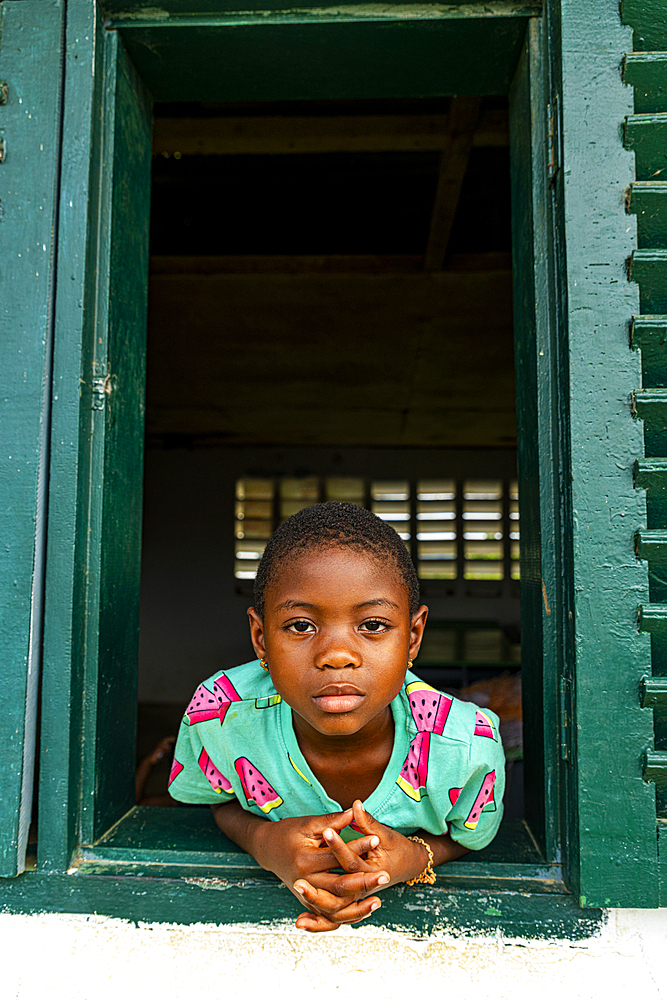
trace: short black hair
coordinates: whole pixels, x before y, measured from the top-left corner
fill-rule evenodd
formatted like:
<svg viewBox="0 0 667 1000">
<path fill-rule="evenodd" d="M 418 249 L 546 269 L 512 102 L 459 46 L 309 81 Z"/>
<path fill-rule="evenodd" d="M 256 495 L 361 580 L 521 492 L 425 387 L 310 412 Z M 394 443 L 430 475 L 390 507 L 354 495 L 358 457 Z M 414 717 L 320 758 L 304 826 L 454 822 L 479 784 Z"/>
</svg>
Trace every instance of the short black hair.
<svg viewBox="0 0 667 1000">
<path fill-rule="evenodd" d="M 348 502 L 324 502 L 307 507 L 286 519 L 273 533 L 262 556 L 254 583 L 254 599 L 256 612 L 263 619 L 265 610 L 264 597 L 266 588 L 276 575 L 278 566 L 306 549 L 324 549 L 336 546 L 348 546 L 394 564 L 408 592 L 410 615 L 414 614 L 419 606 L 419 584 L 414 565 L 403 541 L 392 527 L 367 509 Z"/>
</svg>

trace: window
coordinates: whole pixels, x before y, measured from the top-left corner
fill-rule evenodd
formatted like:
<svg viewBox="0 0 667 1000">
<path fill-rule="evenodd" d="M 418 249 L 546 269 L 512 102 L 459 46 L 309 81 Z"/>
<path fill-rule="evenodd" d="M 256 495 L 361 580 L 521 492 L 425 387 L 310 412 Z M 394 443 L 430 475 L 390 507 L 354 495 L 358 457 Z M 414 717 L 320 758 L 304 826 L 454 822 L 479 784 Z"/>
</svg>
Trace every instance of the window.
<svg viewBox="0 0 667 1000">
<path fill-rule="evenodd" d="M 73 76 L 72 53 L 66 55 L 60 188 L 54 158 L 40 185 L 60 198 L 54 341 L 54 374 L 44 644 L 42 739 L 38 867 L 58 873 L 77 868 L 75 884 L 58 875 L 59 907 L 101 909 L 88 873 L 175 874 L 185 899 L 201 901 L 188 877 L 231 878 L 236 896 L 240 874 L 260 876 L 236 851 L 218 854 L 218 869 L 210 867 L 211 842 L 199 838 L 199 819 L 183 815 L 177 844 L 167 818 L 145 818 L 132 808 L 132 719 L 117 708 L 135 701 L 139 496 L 141 461 L 142 380 L 151 94 L 159 100 L 294 100 L 302 94 L 291 68 L 308 67 L 309 98 L 327 100 L 382 94 L 460 93 L 470 66 L 485 93 L 510 93 L 520 434 L 521 556 L 525 630 L 523 655 L 537 665 L 527 696 L 535 707 L 529 736 L 537 750 L 531 823 L 540 847 L 508 861 L 503 843 L 479 862 L 458 862 L 438 888 L 507 885 L 508 873 L 538 896 L 542 914 L 575 920 L 560 881 L 560 862 L 583 905 L 641 905 L 658 899 L 654 788 L 640 774 L 641 749 L 653 746 L 653 715 L 633 699 L 650 653 L 636 630 L 632 605 L 648 595 L 645 565 L 633 563 L 629 540 L 642 525 L 641 497 L 631 492 L 630 472 L 640 436 L 626 405 L 639 374 L 622 338 L 635 303 L 621 267 L 632 249 L 621 205 L 603 200 L 610 167 L 621 191 L 631 180 L 631 161 L 619 147 L 618 126 L 628 111 L 628 95 L 614 74 L 626 37 L 616 20 L 600 18 L 606 73 L 594 74 L 575 46 L 576 14 L 562 9 L 563 50 L 549 18 L 516 3 L 508 16 L 413 20 L 410 46 L 404 45 L 406 21 L 387 19 L 379 46 L 376 22 L 362 23 L 364 65 L 348 58 L 355 49 L 341 24 L 317 21 L 287 45 L 273 32 L 291 29 L 265 23 L 277 61 L 268 80 L 248 23 L 232 36 L 221 23 L 204 25 L 194 45 L 188 18 L 125 19 L 110 2 L 105 29 L 70 6 L 71 30 L 96 72 Z M 22 905 L 19 894 L 47 892 L 42 874 L 30 872 L 1 888 L 10 905 Z M 22 593 L 31 588 L 35 530 L 31 512 L 20 559 Z M 25 720 L 25 671 L 19 656 L 6 697 Z M 463 563 L 505 563 L 510 509 L 503 507 L 503 539 L 455 539 L 471 545 L 503 543 L 503 559 L 473 559 L 464 546 Z M 546 122 L 558 140 L 561 114 L 567 116 L 567 152 L 576 149 L 565 174 L 558 142 L 547 143 Z M 420 544 L 419 498 L 409 490 L 409 519 L 411 544 Z M 20 31 L 20 11 L 11 6 L 3 14 L 3 54 L 13 31 Z M 45 21 L 42 53 L 56 51 L 61 25 Z M 131 894 L 148 891 L 122 881 L 114 886 L 129 916 Z M 24 726 L 26 752 L 12 758 L 15 770 L 30 758 L 29 726 Z M 37 73 L 34 63 L 10 63 L 12 74 Z M 149 886 L 162 907 L 173 886 Z M 486 504 L 500 500 L 467 498 L 457 489 L 455 503 Z M 16 635 L 30 635 L 24 602 Z M 40 133 L 38 145 L 58 150 L 56 137 Z M 469 507 L 492 525 L 496 509 Z M 47 315 L 48 288 L 32 286 Z M 281 904 L 269 880 L 265 890 L 279 913 Z M 613 282 L 592 266 L 612 263 Z M 593 121 L 583 101 L 594 102 L 601 115 Z M 397 498 L 370 497 L 372 503 L 406 504 Z M 17 248 L 25 245 L 25 232 L 12 228 Z M 576 755 L 571 746 L 573 712 L 578 736 Z M 12 824 L 10 851 L 21 868 Z M 497 585 L 497 580 L 465 578 L 464 583 Z M 39 388 L 29 411 L 42 413 Z M 396 925 L 409 926 L 396 901 Z M 30 430 L 32 444 L 39 439 L 39 420 Z M 41 376 L 47 351 L 33 366 Z M 599 412 L 590 413 L 590 398 L 599 399 Z M 600 362 L 602 335 L 609 362 Z M 190 72 L 193 48 L 200 72 Z M 614 692 L 602 702 L 594 690 Z M 439 58 L 446 43 L 452 59 Z M 603 283 L 604 315 L 598 309 Z"/>
<path fill-rule="evenodd" d="M 235 492 L 235 559 L 234 574 L 237 579 L 254 579 L 258 563 L 270 534 L 284 519 L 302 508 L 321 501 L 347 501 L 367 507 L 393 527 L 405 542 L 415 561 L 419 578 L 426 580 L 454 580 L 461 574 L 464 580 L 519 579 L 519 522 L 518 487 L 516 482 L 484 479 L 456 481 L 452 479 L 394 480 L 365 480 L 361 478 L 332 476 L 322 478 L 310 477 L 273 479 L 245 477 L 237 481 Z"/>
</svg>

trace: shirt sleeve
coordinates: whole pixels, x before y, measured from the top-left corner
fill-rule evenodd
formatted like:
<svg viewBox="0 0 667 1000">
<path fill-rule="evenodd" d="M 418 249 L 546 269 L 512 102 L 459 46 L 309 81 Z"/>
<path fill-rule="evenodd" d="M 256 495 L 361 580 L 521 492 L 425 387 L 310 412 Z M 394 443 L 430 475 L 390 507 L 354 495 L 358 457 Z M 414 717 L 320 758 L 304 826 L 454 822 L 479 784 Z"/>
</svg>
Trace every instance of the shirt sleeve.
<svg viewBox="0 0 667 1000">
<path fill-rule="evenodd" d="M 236 796 L 231 784 L 204 747 L 196 724 L 189 724 L 184 716 L 178 735 L 168 789 L 172 798 L 185 803 L 214 805 L 230 801 Z"/>
<path fill-rule="evenodd" d="M 468 772 L 461 788 L 454 787 L 447 791 L 451 807 L 446 817 L 449 833 L 454 840 L 470 850 L 480 850 L 488 845 L 494 839 L 503 816 L 503 797 L 505 786 L 505 758 L 499 733 L 499 721 L 496 715 L 485 708 L 483 713 L 477 712 L 477 722 L 471 739 Z M 479 724 L 480 713 L 483 721 Z"/>
</svg>

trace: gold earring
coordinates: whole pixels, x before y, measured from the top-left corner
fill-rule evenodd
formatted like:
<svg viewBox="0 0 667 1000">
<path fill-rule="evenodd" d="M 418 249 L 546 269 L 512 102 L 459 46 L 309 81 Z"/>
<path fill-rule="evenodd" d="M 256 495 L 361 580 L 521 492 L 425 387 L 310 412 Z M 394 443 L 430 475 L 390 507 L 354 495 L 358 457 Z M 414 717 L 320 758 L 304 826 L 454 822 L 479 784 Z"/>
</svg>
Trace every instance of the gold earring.
<svg viewBox="0 0 667 1000">
<path fill-rule="evenodd" d="M 260 659 L 260 665 L 264 671 L 268 671 L 269 667 L 268 662 L 262 659 Z"/>
<path fill-rule="evenodd" d="M 413 662 L 412 659 L 408 659 L 407 668 L 409 670 L 411 670 L 413 666 Z"/>
</svg>

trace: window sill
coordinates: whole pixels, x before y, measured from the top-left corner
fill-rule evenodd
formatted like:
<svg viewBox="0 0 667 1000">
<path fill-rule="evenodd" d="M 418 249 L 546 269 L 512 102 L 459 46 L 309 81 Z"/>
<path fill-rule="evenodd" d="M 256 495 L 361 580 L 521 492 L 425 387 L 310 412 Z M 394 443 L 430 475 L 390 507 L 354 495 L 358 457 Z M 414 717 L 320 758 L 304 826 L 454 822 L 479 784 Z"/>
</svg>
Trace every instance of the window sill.
<svg viewBox="0 0 667 1000">
<path fill-rule="evenodd" d="M 142 922 L 238 924 L 292 928 L 301 907 L 286 887 L 220 834 L 208 810 L 135 807 L 95 844 L 81 848 L 67 873 L 32 870 L 12 879 L 0 880 L 0 911 L 12 913 L 91 913 Z M 383 906 L 362 925 L 382 927 L 421 938 L 435 932 L 490 936 L 500 932 L 506 937 L 583 940 L 598 932 L 605 916 L 601 910 L 581 908 L 562 882 L 559 866 L 544 864 L 523 821 L 505 822 L 492 846 L 439 869 L 435 886 L 396 886 L 382 893 Z"/>
<path fill-rule="evenodd" d="M 209 879 L 252 879 L 279 884 L 275 876 L 263 870 L 257 862 L 220 833 L 209 810 L 197 808 L 171 808 L 135 807 L 94 845 L 81 847 L 73 865 L 78 873 Z M 437 870 L 436 888 L 441 889 L 460 889 L 509 890 L 534 893 L 567 894 L 560 866 L 544 862 L 537 850 L 525 823 L 521 820 L 505 821 L 494 843 L 484 850 L 472 853 Z"/>
</svg>

